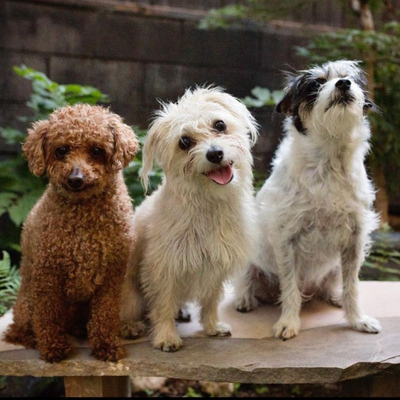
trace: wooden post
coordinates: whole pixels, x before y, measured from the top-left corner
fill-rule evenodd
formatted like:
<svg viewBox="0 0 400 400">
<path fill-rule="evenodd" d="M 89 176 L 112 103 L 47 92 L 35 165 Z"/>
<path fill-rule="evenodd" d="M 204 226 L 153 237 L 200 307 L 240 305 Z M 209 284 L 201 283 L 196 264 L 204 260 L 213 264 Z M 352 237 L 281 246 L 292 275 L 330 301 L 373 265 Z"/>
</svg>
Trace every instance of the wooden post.
<svg viewBox="0 0 400 400">
<path fill-rule="evenodd" d="M 66 397 L 131 397 L 131 386 L 130 377 L 126 376 L 104 376 L 106 377 L 92 376 L 87 377 L 81 376 L 64 376 L 65 394 Z"/>
</svg>

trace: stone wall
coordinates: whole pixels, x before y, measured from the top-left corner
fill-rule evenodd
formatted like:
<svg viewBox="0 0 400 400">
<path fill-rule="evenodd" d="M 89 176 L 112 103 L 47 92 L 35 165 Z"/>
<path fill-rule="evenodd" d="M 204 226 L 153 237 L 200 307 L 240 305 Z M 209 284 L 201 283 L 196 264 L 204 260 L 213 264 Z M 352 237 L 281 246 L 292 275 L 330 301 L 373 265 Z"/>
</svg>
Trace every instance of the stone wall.
<svg viewBox="0 0 400 400">
<path fill-rule="evenodd" d="M 222 86 L 230 93 L 240 98 L 250 94 L 252 88 L 259 86 L 275 89 L 281 88 L 283 80 L 282 69 L 305 67 L 304 60 L 297 56 L 292 46 L 306 43 L 306 37 L 298 31 L 294 33 L 286 28 L 258 30 L 201 30 L 197 28 L 198 16 L 167 13 L 142 13 L 133 8 L 110 7 L 110 2 L 77 0 L 73 1 L 36 1 L 2 0 L 0 4 L 0 14 L 2 22 L 0 26 L 0 126 L 10 126 L 25 129 L 25 125 L 16 118 L 29 113 L 25 103 L 29 96 L 31 84 L 11 71 L 13 66 L 24 64 L 47 74 L 49 78 L 59 83 L 75 83 L 95 86 L 111 98 L 110 108 L 123 117 L 127 123 L 146 128 L 153 111 L 159 107 L 157 99 L 174 101 L 183 94 L 185 88 L 195 85 L 214 84 Z M 256 112 L 262 127 L 262 135 L 256 149 L 256 167 L 262 170 L 267 169 L 280 132 L 280 115 L 273 119 L 271 109 Z M 0 142 L 0 153 L 20 151 Z"/>
</svg>

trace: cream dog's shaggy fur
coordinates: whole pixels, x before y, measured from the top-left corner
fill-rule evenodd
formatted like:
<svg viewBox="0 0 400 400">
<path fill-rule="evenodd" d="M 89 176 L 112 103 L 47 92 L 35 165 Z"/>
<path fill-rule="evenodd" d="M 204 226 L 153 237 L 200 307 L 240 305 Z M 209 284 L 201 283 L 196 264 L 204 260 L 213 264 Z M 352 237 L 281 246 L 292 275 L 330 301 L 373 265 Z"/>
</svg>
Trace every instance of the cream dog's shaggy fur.
<svg viewBox="0 0 400 400">
<path fill-rule="evenodd" d="M 223 282 L 246 263 L 253 255 L 255 240 L 251 145 L 255 143 L 257 136 L 257 124 L 250 113 L 242 103 L 219 88 L 213 87 L 199 87 L 192 90 L 188 89 L 178 102 L 163 105 L 152 124 L 143 148 L 144 162 L 142 176 L 146 188 L 148 183 L 148 175 L 155 158 L 159 161 L 165 173 L 165 178 L 161 186 L 136 209 L 134 223 L 138 240 L 134 246 L 123 293 L 121 336 L 128 338 L 141 334 L 144 327 L 142 320 L 148 314 L 153 330 L 153 345 L 165 351 L 175 351 L 183 344 L 175 328 L 175 319 L 188 301 L 197 301 L 201 307 L 200 319 L 206 333 L 213 336 L 230 336 L 230 326 L 218 320 L 217 307 L 223 293 Z"/>
<path fill-rule="evenodd" d="M 277 107 L 277 111 L 286 113 L 285 128 L 286 134 L 277 151 L 273 164 L 273 171 L 256 197 L 259 228 L 262 233 L 258 255 L 251 266 L 236 282 L 237 306 L 238 311 L 248 311 L 257 306 L 259 297 L 272 301 L 281 301 L 282 315 L 274 327 L 274 333 L 277 338 L 288 339 L 297 335 L 301 324 L 299 315 L 302 301 L 316 294 L 338 306 L 342 305 L 348 320 L 353 328 L 360 331 L 376 333 L 381 329 L 378 321 L 364 314 L 358 304 L 358 273 L 370 245 L 370 233 L 378 227 L 378 216 L 373 210 L 374 190 L 364 167 L 364 159 L 369 147 L 370 128 L 365 113 L 366 108 L 375 107 L 364 92 L 365 79 L 357 62 L 341 60 L 314 67 L 288 79 L 285 96 Z"/>
</svg>

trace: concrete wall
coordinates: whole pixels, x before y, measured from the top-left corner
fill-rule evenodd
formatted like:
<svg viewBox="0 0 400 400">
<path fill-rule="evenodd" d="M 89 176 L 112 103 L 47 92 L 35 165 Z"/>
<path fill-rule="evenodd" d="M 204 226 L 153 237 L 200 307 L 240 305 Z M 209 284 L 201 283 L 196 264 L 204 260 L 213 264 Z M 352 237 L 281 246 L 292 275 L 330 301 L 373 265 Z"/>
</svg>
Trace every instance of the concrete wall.
<svg viewBox="0 0 400 400">
<path fill-rule="evenodd" d="M 282 69 L 305 67 L 305 61 L 296 55 L 293 46 L 305 43 L 307 39 L 299 32 L 294 33 L 285 29 L 277 30 L 213 30 L 209 31 L 197 29 L 197 20 L 179 15 L 155 14 L 148 16 L 126 9 L 103 7 L 102 2 L 74 1 L 82 6 L 68 5 L 68 1 L 36 1 L 2 0 L 0 5 L 0 126 L 26 127 L 16 117 L 29 113 L 25 105 L 30 93 L 30 83 L 13 72 L 11 66 L 24 64 L 43 72 L 57 83 L 75 83 L 94 86 L 110 96 L 112 110 L 124 117 L 126 122 L 146 129 L 152 112 L 159 107 L 157 99 L 175 101 L 190 85 L 214 84 L 224 86 L 228 92 L 238 97 L 249 95 L 252 88 L 259 86 L 275 89 L 281 88 L 283 80 Z M 256 148 L 256 167 L 262 170 L 267 169 L 280 132 L 280 115 L 272 120 L 271 109 L 261 112 L 255 111 L 262 126 L 262 136 Z M 0 142 L 0 152 L 19 151 Z"/>
</svg>

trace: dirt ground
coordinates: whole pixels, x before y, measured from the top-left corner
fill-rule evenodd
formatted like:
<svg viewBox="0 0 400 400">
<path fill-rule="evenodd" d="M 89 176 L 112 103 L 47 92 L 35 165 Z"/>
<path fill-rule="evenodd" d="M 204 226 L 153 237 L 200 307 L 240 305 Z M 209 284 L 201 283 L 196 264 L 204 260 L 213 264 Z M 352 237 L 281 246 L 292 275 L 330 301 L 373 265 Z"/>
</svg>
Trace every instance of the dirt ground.
<svg viewBox="0 0 400 400">
<path fill-rule="evenodd" d="M 133 379 L 133 390 L 132 397 L 146 398 L 161 397 L 343 397 L 341 384 L 317 385 L 275 385 L 220 383 L 210 382 L 191 381 L 176 379 L 166 379 L 158 378 L 162 380 L 157 383 L 136 385 Z M 5 377 L 0 377 L 0 398 L 11 397 L 65 397 L 64 387 L 62 378 Z"/>
<path fill-rule="evenodd" d="M 342 388 L 340 384 L 318 385 L 276 385 L 225 383 L 206 382 L 181 380 L 177 379 L 168 379 L 157 389 L 148 389 L 134 391 L 131 397 L 342 397 Z"/>
</svg>

